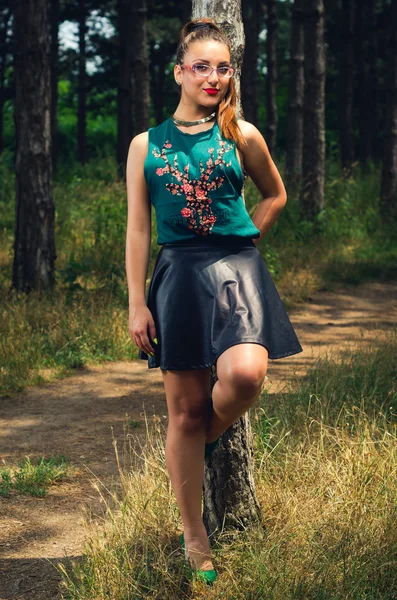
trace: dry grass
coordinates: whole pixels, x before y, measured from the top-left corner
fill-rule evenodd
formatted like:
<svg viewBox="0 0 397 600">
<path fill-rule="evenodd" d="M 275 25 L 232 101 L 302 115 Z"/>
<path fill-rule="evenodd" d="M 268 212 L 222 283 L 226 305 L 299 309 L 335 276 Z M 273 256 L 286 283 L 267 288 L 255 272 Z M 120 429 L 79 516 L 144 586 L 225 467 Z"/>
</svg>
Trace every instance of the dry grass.
<svg viewBox="0 0 397 600">
<path fill-rule="evenodd" d="M 266 524 L 266 534 L 257 528 L 239 532 L 223 532 L 212 550 L 218 579 L 213 589 L 197 582 L 193 585 L 185 579 L 178 544 L 181 521 L 165 466 L 164 429 L 158 416 L 147 427 L 147 444 L 137 452 L 135 438 L 127 438 L 120 458 L 118 450 L 120 483 L 117 491 L 106 490 L 98 482 L 98 490 L 107 504 L 108 514 L 99 527 L 87 526 L 88 543 L 83 561 L 61 568 L 64 598 L 85 600 L 154 598 L 164 600 L 180 598 L 247 600 L 324 599 L 394 599 L 397 586 L 397 405 L 396 375 L 392 376 L 396 354 L 396 335 L 391 335 L 371 349 L 356 348 L 334 361 L 324 359 L 300 382 L 292 382 L 289 392 L 279 394 L 268 411 L 266 393 L 251 412 L 255 437 L 255 474 L 257 494 Z"/>
</svg>

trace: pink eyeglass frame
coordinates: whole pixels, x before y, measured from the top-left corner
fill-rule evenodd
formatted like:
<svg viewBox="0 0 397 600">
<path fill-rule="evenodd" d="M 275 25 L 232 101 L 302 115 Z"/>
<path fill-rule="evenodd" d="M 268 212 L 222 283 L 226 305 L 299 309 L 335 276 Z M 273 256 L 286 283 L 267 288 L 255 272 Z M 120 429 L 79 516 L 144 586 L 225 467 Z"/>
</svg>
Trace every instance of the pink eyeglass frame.
<svg viewBox="0 0 397 600">
<path fill-rule="evenodd" d="M 230 77 L 220 75 L 217 70 L 220 68 L 224 68 L 225 67 L 217 67 L 217 68 L 209 67 L 213 70 L 207 75 L 201 75 L 195 72 L 193 68 L 193 67 L 197 65 L 179 65 L 182 69 L 184 69 L 192 71 L 196 76 L 201 77 L 208 77 L 212 74 L 214 70 L 216 70 L 219 77 L 221 78 L 225 78 L 229 79 L 235 75 L 236 69 L 235 69 L 226 65 L 224 66 L 226 67 L 227 66 L 227 68 L 232 70 L 232 73 Z M 204 65 L 207 66 L 211 66 L 209 65 Z M 196 64 L 198 65 L 199 63 Z"/>
</svg>

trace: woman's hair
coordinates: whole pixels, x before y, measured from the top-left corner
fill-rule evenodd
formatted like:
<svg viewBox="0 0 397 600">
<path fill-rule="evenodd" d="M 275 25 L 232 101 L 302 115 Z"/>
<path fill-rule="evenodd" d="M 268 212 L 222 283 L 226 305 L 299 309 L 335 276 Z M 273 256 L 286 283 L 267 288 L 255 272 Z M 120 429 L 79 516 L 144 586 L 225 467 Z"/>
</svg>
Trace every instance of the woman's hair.
<svg viewBox="0 0 397 600">
<path fill-rule="evenodd" d="M 198 41 L 212 40 L 222 43 L 231 51 L 230 41 L 227 37 L 213 20 L 209 18 L 202 18 L 189 21 L 182 29 L 179 44 L 177 49 L 176 58 L 177 64 L 182 65 L 184 61 L 184 57 L 191 43 Z M 235 83 L 233 77 L 229 81 L 229 87 L 224 97 L 217 107 L 217 118 L 219 127 L 223 136 L 228 139 L 234 140 L 238 146 L 246 145 L 246 142 L 242 134 L 237 122 L 236 112 L 237 98 Z"/>
</svg>

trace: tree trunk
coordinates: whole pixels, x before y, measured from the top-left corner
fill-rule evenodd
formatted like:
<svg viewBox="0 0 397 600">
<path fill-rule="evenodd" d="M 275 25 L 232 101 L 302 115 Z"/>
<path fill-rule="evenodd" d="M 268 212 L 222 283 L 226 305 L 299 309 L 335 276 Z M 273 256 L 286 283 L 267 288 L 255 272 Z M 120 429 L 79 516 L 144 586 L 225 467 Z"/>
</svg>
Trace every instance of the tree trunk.
<svg viewBox="0 0 397 600">
<path fill-rule="evenodd" d="M 8 26 L 12 13 L 11 8 L 7 8 L 1 18 L 0 41 L 0 155 L 4 149 L 4 100 L 4 76 L 6 67 L 7 55 L 7 34 Z"/>
<path fill-rule="evenodd" d="M 204 500 L 203 519 L 207 532 L 215 537 L 220 530 L 240 531 L 255 523 L 260 523 L 264 529 L 260 505 L 256 497 L 254 475 L 253 437 L 248 411 L 222 434 L 220 441 L 215 449 L 207 460 L 204 475 Z M 211 367 L 211 390 L 217 381 L 216 368 Z"/>
<path fill-rule="evenodd" d="M 354 73 L 354 46 L 353 42 L 354 38 L 354 0 L 342 0 L 342 10 L 340 13 L 341 21 L 341 38 L 339 62 L 340 65 L 339 70 L 340 74 L 339 79 L 339 104 L 340 146 L 341 165 L 345 175 L 349 178 L 352 174 L 352 166 L 355 158 L 354 147 L 353 112 L 353 95 Z"/>
<path fill-rule="evenodd" d="M 16 289 L 28 292 L 33 289 L 50 289 L 54 283 L 55 244 L 54 239 L 54 205 L 50 187 L 51 177 L 51 127 L 50 123 L 51 113 L 50 50 L 48 14 L 48 0 L 17 0 L 14 5 L 15 61 L 15 110 L 16 146 L 16 225 L 14 249 L 13 278 L 12 284 Z"/>
<path fill-rule="evenodd" d="M 78 159 L 80 163 L 84 165 L 87 160 L 86 126 L 86 98 L 87 92 L 86 63 L 86 43 L 85 39 L 86 35 L 86 15 L 85 0 L 79 0 L 79 60 L 78 83 Z"/>
<path fill-rule="evenodd" d="M 245 43 L 244 57 L 241 75 L 241 85 L 242 91 L 241 96 L 245 119 L 258 127 L 258 66 L 259 38 L 260 28 L 262 21 L 262 0 L 252 0 L 252 2 L 242 2 Z"/>
<path fill-rule="evenodd" d="M 384 148 L 380 204 L 382 216 L 385 220 L 392 219 L 397 221 L 397 4 L 395 1 L 390 7 L 388 61 L 387 70 L 388 76 L 385 81 L 386 85 L 386 105 L 384 129 Z"/>
<path fill-rule="evenodd" d="M 374 122 L 377 127 L 375 96 L 377 87 L 376 82 L 376 46 L 374 34 L 376 31 L 375 21 L 374 0 L 361 0 L 356 3 L 357 29 L 357 44 L 356 51 L 357 55 L 358 97 L 359 135 L 359 158 L 361 163 L 361 167 L 365 170 L 368 160 L 374 157 Z"/>
<path fill-rule="evenodd" d="M 304 80 L 304 29 L 303 6 L 302 0 L 295 0 L 291 8 L 291 49 L 289 78 L 288 103 L 287 141 L 286 158 L 286 168 L 288 179 L 291 184 L 296 184 L 300 179 L 302 172 L 303 125 Z"/>
<path fill-rule="evenodd" d="M 241 10 L 241 0 L 237 0 L 230 2 L 223 0 L 212 0 L 211 4 L 205 0 L 193 0 L 192 5 L 192 18 L 208 17 L 213 19 L 222 29 L 229 39 L 232 47 L 231 60 L 237 69 L 241 69 L 244 53 L 244 33 Z M 235 79 L 237 98 L 237 119 L 242 114 L 240 90 L 240 78 L 237 73 Z"/>
<path fill-rule="evenodd" d="M 267 0 L 267 35 L 266 44 L 267 62 L 266 91 L 266 110 L 267 118 L 265 135 L 270 154 L 274 154 L 276 146 L 277 127 L 278 121 L 278 115 L 276 97 L 277 69 L 277 59 L 276 55 L 277 33 L 276 0 Z"/>
<path fill-rule="evenodd" d="M 133 102 L 135 134 L 145 131 L 149 128 L 150 122 L 150 96 L 149 71 L 150 73 L 147 43 L 147 7 L 146 0 L 133 0 L 133 17 L 132 21 L 133 25 L 131 32 L 132 56 L 132 70 Z"/>
<path fill-rule="evenodd" d="M 168 57 L 166 53 L 160 51 L 157 56 L 157 69 L 154 78 L 154 89 L 153 100 L 155 117 L 156 125 L 160 125 L 163 121 L 164 117 L 164 104 L 165 82 L 165 71 Z"/>
<path fill-rule="evenodd" d="M 51 7 L 50 11 L 51 23 L 51 103 L 51 144 L 52 166 L 53 171 L 56 169 L 58 153 L 58 123 L 57 114 L 58 92 L 58 54 L 59 42 L 58 38 L 59 30 L 60 0 L 51 0 Z"/>
<path fill-rule="evenodd" d="M 222 435 L 221 440 L 206 464 L 203 489 L 204 497 L 203 521 L 209 535 L 217 534 L 221 530 L 240 530 L 250 523 L 261 521 L 260 508 L 255 496 L 255 488 L 253 474 L 252 434 L 248 413 L 241 418 Z M 208 6 L 204 0 L 193 1 L 193 18 L 208 16 L 220 25 L 230 40 L 232 48 L 231 60 L 237 69 L 241 68 L 244 49 L 244 35 L 241 14 L 241 6 L 240 1 L 230 2 L 215 0 Z M 240 99 L 240 84 L 238 76 L 235 83 L 238 95 L 238 116 L 242 115 Z M 216 368 L 212 367 L 211 389 L 216 381 Z"/>
<path fill-rule="evenodd" d="M 305 40 L 304 49 L 305 58 L 304 63 L 305 90 L 304 97 L 304 123 L 302 169 L 303 174 L 300 200 L 303 212 L 307 218 L 313 219 L 323 207 L 324 203 L 325 149 L 325 133 L 324 100 L 326 65 L 324 37 L 324 11 L 323 0 L 304 0 L 304 9 L 305 27 L 304 36 Z"/>
<path fill-rule="evenodd" d="M 117 106 L 118 110 L 117 135 L 117 163 L 125 169 L 129 145 L 133 136 L 132 113 L 131 76 L 131 38 L 130 33 L 132 25 L 131 19 L 133 8 L 133 2 L 130 0 L 118 0 L 119 38 L 119 80 Z"/>
</svg>

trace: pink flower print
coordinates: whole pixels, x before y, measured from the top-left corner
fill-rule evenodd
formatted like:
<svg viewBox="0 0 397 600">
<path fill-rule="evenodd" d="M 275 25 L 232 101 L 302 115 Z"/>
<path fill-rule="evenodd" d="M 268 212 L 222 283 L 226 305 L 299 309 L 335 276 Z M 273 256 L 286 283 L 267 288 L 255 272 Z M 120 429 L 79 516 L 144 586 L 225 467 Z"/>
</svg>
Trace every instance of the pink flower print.
<svg viewBox="0 0 397 600">
<path fill-rule="evenodd" d="M 186 194 L 188 194 L 193 191 L 193 187 L 192 185 L 188 183 L 185 183 L 181 186 L 183 191 Z"/>
<path fill-rule="evenodd" d="M 195 194 L 198 199 L 202 199 L 206 197 L 206 193 L 201 187 L 197 186 L 195 188 Z"/>
<path fill-rule="evenodd" d="M 165 167 L 156 169 L 156 174 L 160 176 L 168 172 L 174 178 L 173 182 L 165 183 L 165 187 L 172 195 L 185 196 L 187 204 L 181 211 L 181 215 L 186 219 L 186 226 L 196 234 L 203 236 L 209 235 L 216 220 L 210 206 L 212 202 L 208 193 L 220 187 L 225 179 L 224 174 L 213 177 L 216 165 L 228 165 L 224 159 L 224 154 L 234 148 L 233 143 L 227 144 L 218 133 L 217 139 L 219 146 L 216 151 L 214 147 L 208 149 L 210 157 L 206 162 L 206 169 L 200 159 L 199 163 L 200 173 L 199 178 L 189 178 L 189 164 L 185 165 L 182 170 L 178 166 L 178 155 L 176 151 L 172 158 L 165 150 L 173 146 L 167 139 L 160 152 L 157 148 L 152 151 L 155 157 L 164 161 Z"/>
</svg>

